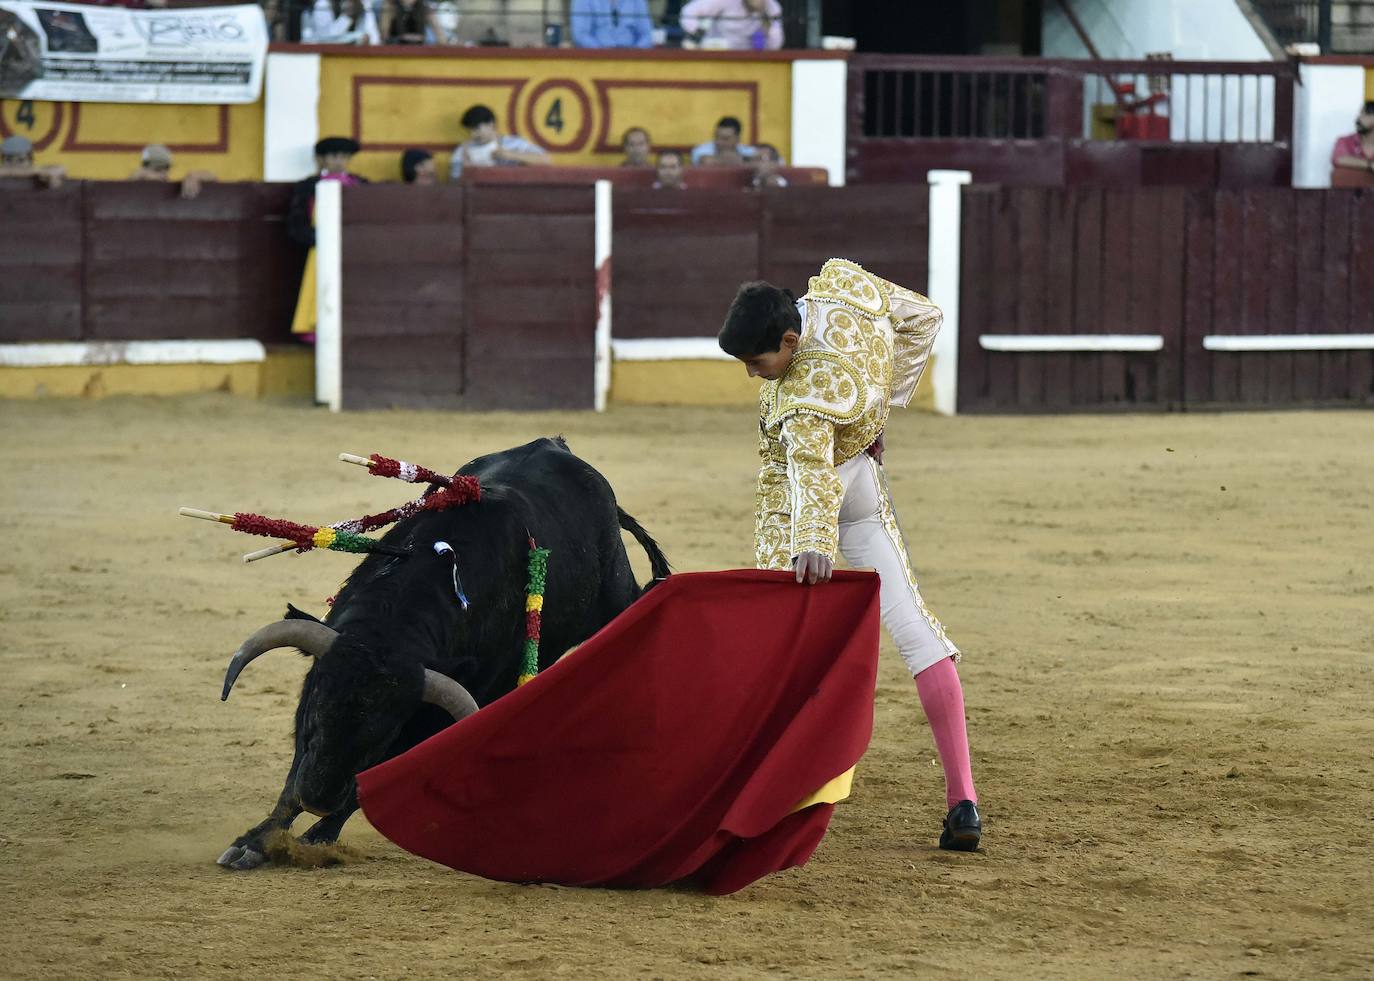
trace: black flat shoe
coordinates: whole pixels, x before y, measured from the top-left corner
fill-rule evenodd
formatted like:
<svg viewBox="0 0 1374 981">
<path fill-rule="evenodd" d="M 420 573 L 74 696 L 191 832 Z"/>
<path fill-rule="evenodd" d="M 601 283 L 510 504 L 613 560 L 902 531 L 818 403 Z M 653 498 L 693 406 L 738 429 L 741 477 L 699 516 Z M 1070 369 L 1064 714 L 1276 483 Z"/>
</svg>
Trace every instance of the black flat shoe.
<svg viewBox="0 0 1374 981">
<path fill-rule="evenodd" d="M 971 801 L 963 800 L 950 810 L 945 820 L 939 843 L 940 849 L 972 852 L 977 849 L 981 838 L 981 820 L 975 804 Z"/>
</svg>

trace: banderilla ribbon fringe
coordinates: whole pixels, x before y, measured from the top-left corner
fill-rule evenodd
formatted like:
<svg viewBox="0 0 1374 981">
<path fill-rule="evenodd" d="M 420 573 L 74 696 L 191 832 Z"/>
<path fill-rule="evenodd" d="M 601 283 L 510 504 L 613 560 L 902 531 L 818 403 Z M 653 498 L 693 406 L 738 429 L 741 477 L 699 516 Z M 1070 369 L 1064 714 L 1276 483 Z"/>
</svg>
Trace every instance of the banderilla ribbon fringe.
<svg viewBox="0 0 1374 981">
<path fill-rule="evenodd" d="M 343 529 L 327 526 L 311 526 L 249 513 L 235 512 L 231 526 L 233 530 L 255 535 L 288 539 L 303 551 L 316 548 L 355 553 L 379 552 L 385 554 L 405 556 L 410 554 L 407 549 L 386 545 L 374 539 Z"/>
<path fill-rule="evenodd" d="M 550 550 L 537 547 L 535 541 L 531 536 L 527 571 L 526 632 L 523 648 L 523 660 L 516 686 L 523 685 L 538 674 L 538 654 L 542 621 L 543 596 L 546 586 L 547 563 Z"/>
</svg>

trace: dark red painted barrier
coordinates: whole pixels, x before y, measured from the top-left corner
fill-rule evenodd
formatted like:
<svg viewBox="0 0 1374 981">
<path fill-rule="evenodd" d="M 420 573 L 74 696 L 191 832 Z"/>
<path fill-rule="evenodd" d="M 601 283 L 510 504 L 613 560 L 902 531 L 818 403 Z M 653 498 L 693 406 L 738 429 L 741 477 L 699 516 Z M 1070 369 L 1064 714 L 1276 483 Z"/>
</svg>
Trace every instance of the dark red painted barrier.
<svg viewBox="0 0 1374 981">
<path fill-rule="evenodd" d="M 1374 333 L 1374 308 L 1365 299 L 1374 276 L 1374 196 L 1354 191 L 1137 189 L 1131 190 L 969 187 L 963 196 L 959 409 L 963 411 L 1044 411 L 1374 403 L 1374 359 L 1369 351 L 1219 352 L 1203 348 L 1207 336 Z M 1164 345 L 1160 352 L 1013 353 L 985 350 L 979 338 L 986 335 L 1158 334 Z"/>
<path fill-rule="evenodd" d="M 924 189 L 880 187 L 817 188 L 795 187 L 760 194 L 702 191 L 690 194 L 617 189 L 614 196 L 614 333 L 617 338 L 691 337 L 714 336 L 739 283 L 761 277 L 801 295 L 827 257 L 847 257 L 899 283 L 921 291 L 927 279 L 928 196 Z"/>
<path fill-rule="evenodd" d="M 462 404 L 464 356 L 463 341 L 467 294 L 465 276 L 467 218 L 465 189 L 453 185 L 419 189 L 403 185 L 378 185 L 347 189 L 343 195 L 344 221 L 342 301 L 344 316 L 341 383 L 345 408 L 374 408 L 394 405 L 441 408 Z"/>
<path fill-rule="evenodd" d="M 304 255 L 285 238 L 284 222 L 289 186 L 264 184 L 209 184 L 194 201 L 181 200 L 175 185 L 131 182 L 68 182 L 56 189 L 36 189 L 30 181 L 0 181 L 0 226 L 7 230 L 0 244 L 0 341 L 253 338 L 269 343 L 286 343 Z"/>
<path fill-rule="evenodd" d="M 595 308 L 593 194 L 590 187 L 439 186 L 434 188 L 376 185 L 348 189 L 343 196 L 343 404 L 345 408 L 387 407 L 513 409 L 590 408 L 593 402 Z"/>
<path fill-rule="evenodd" d="M 1374 306 L 1370 302 L 1370 284 L 1374 282 L 1374 194 L 1350 190 L 1255 190 L 1188 195 L 1186 254 L 1188 281 L 1184 312 L 1186 347 L 1182 374 L 1183 398 L 1191 405 L 1234 405 L 1341 404 L 1374 402 L 1374 355 L 1370 351 L 1224 352 L 1202 350 L 1204 335 L 1374 333 Z"/>
<path fill-rule="evenodd" d="M 962 411 L 1039 411 L 1374 403 L 1374 358 L 1369 351 L 1219 352 L 1203 348 L 1208 335 L 1373 334 L 1374 196 L 1367 191 L 1007 188 L 974 186 L 963 190 L 960 405 Z M 478 185 L 423 188 L 371 184 L 344 193 L 343 399 L 347 407 L 586 408 L 592 405 L 596 300 L 592 187 Z M 247 337 L 286 343 L 303 255 L 285 237 L 286 185 L 213 185 L 187 203 L 168 185 L 75 182 L 47 191 L 21 181 L 0 183 L 0 342 Z M 848 257 L 901 284 L 925 290 L 929 209 L 925 187 L 858 187 L 680 193 L 617 188 L 613 196 L 613 320 L 618 338 L 712 337 L 739 282 L 764 277 L 801 295 L 811 274 L 830 256 Z M 1006 353 L 983 349 L 985 334 L 1145 334 L 1163 337 L 1160 352 Z"/>
</svg>

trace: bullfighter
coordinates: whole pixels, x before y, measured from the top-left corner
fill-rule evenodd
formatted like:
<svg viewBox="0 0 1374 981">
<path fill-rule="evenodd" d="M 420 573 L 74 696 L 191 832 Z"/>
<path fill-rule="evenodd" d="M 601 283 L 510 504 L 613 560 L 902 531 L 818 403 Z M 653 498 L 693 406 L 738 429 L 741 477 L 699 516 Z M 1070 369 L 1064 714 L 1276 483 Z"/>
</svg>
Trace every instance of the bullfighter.
<svg viewBox="0 0 1374 981">
<path fill-rule="evenodd" d="M 883 471 L 884 431 L 891 408 L 909 405 L 929 357 L 943 314 L 928 298 L 871 274 L 853 262 L 831 258 L 810 281 L 802 300 L 762 280 L 741 285 L 717 337 L 721 349 L 744 364 L 750 377 L 761 377 L 755 536 L 756 565 L 761 569 L 794 570 L 798 583 L 814 584 L 830 579 L 837 552 L 852 566 L 875 567 L 881 579 L 881 617 L 915 682 L 945 772 L 948 811 L 938 845 L 945 850 L 974 851 L 982 831 L 971 771 L 962 687 L 955 665 L 961 654 L 922 597 Z"/>
</svg>

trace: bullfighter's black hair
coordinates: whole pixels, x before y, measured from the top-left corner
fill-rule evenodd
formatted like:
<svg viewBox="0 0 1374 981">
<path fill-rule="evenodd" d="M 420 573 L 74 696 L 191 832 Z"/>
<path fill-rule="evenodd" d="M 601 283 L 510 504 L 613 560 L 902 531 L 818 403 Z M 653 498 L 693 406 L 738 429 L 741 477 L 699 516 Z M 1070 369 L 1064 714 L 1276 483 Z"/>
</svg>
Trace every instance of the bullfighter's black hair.
<svg viewBox="0 0 1374 981">
<path fill-rule="evenodd" d="M 764 281 L 752 281 L 741 285 L 728 311 L 723 325 L 718 335 L 718 343 L 722 350 L 733 357 L 743 360 L 765 353 L 777 352 L 781 347 L 783 335 L 789 330 L 801 333 L 801 320 L 794 296 L 789 290 L 778 288 Z"/>
</svg>

